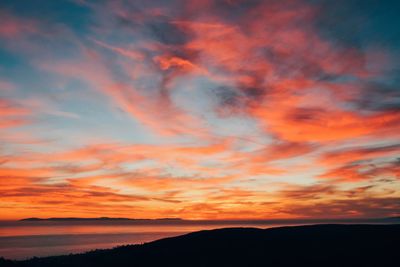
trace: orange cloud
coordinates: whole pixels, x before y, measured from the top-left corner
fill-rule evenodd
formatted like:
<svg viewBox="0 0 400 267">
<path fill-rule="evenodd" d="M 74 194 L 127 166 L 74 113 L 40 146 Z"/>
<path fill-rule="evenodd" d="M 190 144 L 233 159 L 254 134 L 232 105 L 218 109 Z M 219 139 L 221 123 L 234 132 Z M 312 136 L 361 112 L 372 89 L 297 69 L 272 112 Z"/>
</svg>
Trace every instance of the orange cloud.
<svg viewBox="0 0 400 267">
<path fill-rule="evenodd" d="M 282 139 L 295 142 L 304 142 L 310 140 L 322 142 L 348 139 L 371 135 L 382 135 L 395 136 L 399 129 L 398 122 L 400 118 L 398 113 L 387 112 L 368 115 L 362 115 L 350 112 L 336 110 L 316 109 L 299 109 L 279 110 L 272 112 L 266 107 L 254 109 L 254 114 L 259 117 L 266 129 L 275 133 Z"/>
</svg>

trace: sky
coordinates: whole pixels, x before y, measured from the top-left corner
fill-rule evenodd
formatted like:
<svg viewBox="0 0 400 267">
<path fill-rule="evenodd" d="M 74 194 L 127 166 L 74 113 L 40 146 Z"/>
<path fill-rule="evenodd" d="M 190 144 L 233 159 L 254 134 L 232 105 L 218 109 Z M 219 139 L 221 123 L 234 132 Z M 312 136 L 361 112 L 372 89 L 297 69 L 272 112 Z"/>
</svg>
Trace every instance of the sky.
<svg viewBox="0 0 400 267">
<path fill-rule="evenodd" d="M 388 217 L 400 215 L 400 28 L 399 1 L 347 0 L 190 0 L 113 1 L 65 0 L 1 0 L 0 8 L 0 219 L 6 220 L 30 217 L 108 217 L 152 218 L 177 217 L 187 219 L 243 219 Z"/>
</svg>

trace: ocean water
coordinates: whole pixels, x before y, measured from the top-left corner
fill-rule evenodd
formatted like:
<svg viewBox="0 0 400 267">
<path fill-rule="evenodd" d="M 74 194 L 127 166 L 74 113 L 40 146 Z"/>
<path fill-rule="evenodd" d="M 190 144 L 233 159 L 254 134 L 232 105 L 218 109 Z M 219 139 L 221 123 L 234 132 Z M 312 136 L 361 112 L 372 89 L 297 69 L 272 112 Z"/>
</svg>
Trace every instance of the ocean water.
<svg viewBox="0 0 400 267">
<path fill-rule="evenodd" d="M 214 224 L 210 223 L 200 224 L 169 223 L 159 224 L 140 224 L 125 222 L 33 222 L 0 222 L 0 256 L 9 259 L 25 259 L 34 257 L 58 255 L 83 252 L 98 249 L 104 249 L 127 244 L 139 244 L 167 237 L 176 236 L 195 231 L 229 227 L 255 227 L 264 228 L 271 227 L 271 224 L 256 224 L 252 223 L 248 224 L 236 224 L 222 223 Z"/>
</svg>

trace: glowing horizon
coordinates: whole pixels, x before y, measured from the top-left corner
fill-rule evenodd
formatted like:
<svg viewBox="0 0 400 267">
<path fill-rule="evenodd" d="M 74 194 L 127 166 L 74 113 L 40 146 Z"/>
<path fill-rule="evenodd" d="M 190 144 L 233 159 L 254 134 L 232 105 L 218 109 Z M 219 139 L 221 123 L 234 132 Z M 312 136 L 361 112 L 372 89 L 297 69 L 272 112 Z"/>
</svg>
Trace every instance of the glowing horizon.
<svg viewBox="0 0 400 267">
<path fill-rule="evenodd" d="M 35 217 L 108 217 L 147 218 L 177 217 L 185 219 L 371 218 L 400 216 L 400 35 L 393 25 L 399 22 L 394 5 L 366 2 L 360 6 L 348 1 L 283 1 L 263 0 L 123 1 L 49 0 L 37 5 L 23 1 L 7 1 L 0 4 L 0 214 L 0 220 Z"/>
</svg>

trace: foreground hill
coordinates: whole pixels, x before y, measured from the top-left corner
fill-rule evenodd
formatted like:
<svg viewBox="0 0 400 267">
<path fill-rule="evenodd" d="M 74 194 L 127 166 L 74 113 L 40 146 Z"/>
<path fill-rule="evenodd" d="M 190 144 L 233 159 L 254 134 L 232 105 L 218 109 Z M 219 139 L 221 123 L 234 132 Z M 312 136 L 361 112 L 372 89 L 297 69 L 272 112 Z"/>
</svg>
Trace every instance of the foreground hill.
<svg viewBox="0 0 400 267">
<path fill-rule="evenodd" d="M 196 232 L 176 237 L 164 239 L 141 245 L 133 245 L 120 247 L 108 250 L 99 250 L 82 254 L 31 259 L 26 261 L 0 261 L 0 266 L 38 266 L 42 267 L 55 266 L 111 266 L 115 267 L 130 266 L 197 266 L 290 266 L 316 266 L 320 267 L 341 266 L 378 266 L 398 266 L 399 260 L 400 225 L 315 225 L 311 226 L 285 227 L 268 229 L 244 228 L 230 228 Z"/>
</svg>

